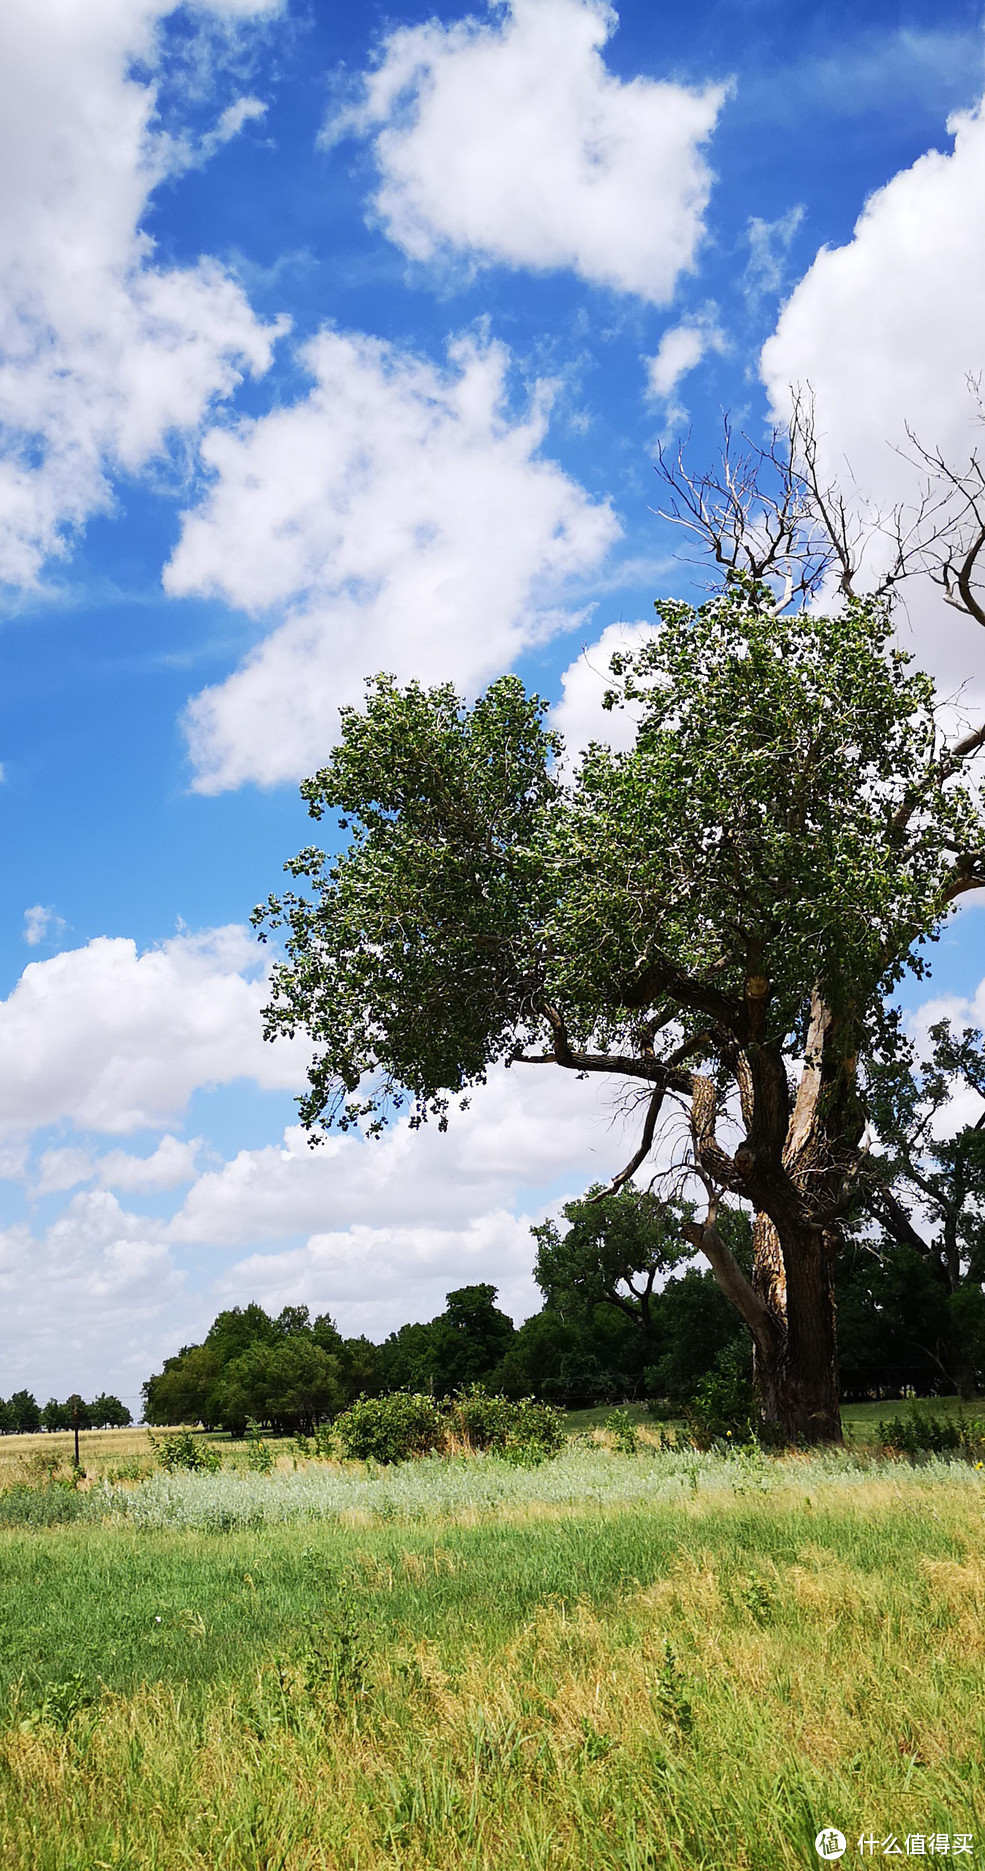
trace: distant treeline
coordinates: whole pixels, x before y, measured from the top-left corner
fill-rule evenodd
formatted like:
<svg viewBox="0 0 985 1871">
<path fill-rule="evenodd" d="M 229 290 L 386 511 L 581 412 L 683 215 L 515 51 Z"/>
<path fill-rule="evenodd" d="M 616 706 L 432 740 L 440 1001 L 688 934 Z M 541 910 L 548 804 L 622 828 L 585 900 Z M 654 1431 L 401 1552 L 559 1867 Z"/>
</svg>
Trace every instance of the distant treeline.
<svg viewBox="0 0 985 1871">
<path fill-rule="evenodd" d="M 445 1310 L 427 1323 L 408 1323 L 376 1345 L 365 1337 L 343 1338 L 327 1312 L 312 1319 L 306 1306 L 291 1306 L 273 1318 L 257 1303 L 220 1312 L 202 1344 L 185 1347 L 144 1385 L 145 1418 L 152 1426 L 196 1422 L 242 1435 L 250 1419 L 284 1433 L 309 1433 L 360 1397 L 405 1390 L 447 1398 L 478 1382 L 494 1393 L 574 1407 L 631 1398 L 655 1398 L 686 1407 L 709 1377 L 745 1382 L 751 1374 L 748 1335 L 709 1271 L 692 1264 L 655 1291 L 632 1273 L 644 1258 L 638 1244 L 608 1273 L 594 1245 L 580 1241 L 578 1227 L 584 1216 L 596 1225 L 586 1203 L 563 1238 L 550 1224 L 538 1232 L 537 1277 L 547 1303 L 518 1329 L 497 1304 L 497 1288 L 479 1283 L 448 1293 Z M 924 1395 L 955 1387 L 949 1361 L 954 1333 L 952 1313 L 921 1259 L 901 1248 L 876 1257 L 856 1241 L 845 1250 L 838 1271 L 842 1394 L 847 1398 L 895 1396 L 910 1388 Z M 615 1219 L 634 1228 L 647 1219 L 627 1202 Z M 741 1260 L 750 1251 L 739 1217 L 734 1248 Z"/>
<path fill-rule="evenodd" d="M 81 1429 L 122 1428 L 131 1426 L 132 1414 L 117 1397 L 103 1393 L 88 1403 L 76 1394 L 61 1402 L 53 1398 L 40 1407 L 34 1396 L 26 1389 L 15 1392 L 7 1402 L 0 1399 L 0 1434 L 72 1430 L 76 1425 Z"/>
</svg>

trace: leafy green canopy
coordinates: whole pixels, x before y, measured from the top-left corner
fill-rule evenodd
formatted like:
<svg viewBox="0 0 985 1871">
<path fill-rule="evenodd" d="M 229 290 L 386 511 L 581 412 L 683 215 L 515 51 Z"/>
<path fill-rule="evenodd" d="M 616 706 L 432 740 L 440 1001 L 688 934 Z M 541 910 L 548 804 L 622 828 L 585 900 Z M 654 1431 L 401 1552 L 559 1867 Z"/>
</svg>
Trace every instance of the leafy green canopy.
<svg viewBox="0 0 985 1871">
<path fill-rule="evenodd" d="M 550 827 L 565 939 L 550 985 L 586 1034 L 620 1046 L 631 1036 L 626 1008 L 675 1005 L 712 1018 L 742 998 L 750 977 L 766 977 L 771 998 L 762 1042 L 803 1036 L 814 988 L 840 1014 L 877 1010 L 880 992 L 897 980 L 918 938 L 932 931 L 943 909 L 942 893 L 951 868 L 947 839 L 966 844 L 976 818 L 967 792 L 942 776 L 930 677 L 909 670 L 910 658 L 890 646 L 891 621 L 885 604 L 851 600 L 837 617 L 777 616 L 766 592 L 733 579 L 725 593 L 698 612 L 675 602 L 656 606 L 665 626 L 649 647 L 613 660 L 624 686 L 606 699 L 636 701 L 641 715 L 635 751 L 625 757 L 600 746 L 589 749 L 574 789 Z"/>
<path fill-rule="evenodd" d="M 420 1119 L 429 1109 L 443 1118 L 447 1094 L 482 1080 L 490 1061 L 515 1052 L 518 1032 L 534 1028 L 542 931 L 550 909 L 550 884 L 542 853 L 546 815 L 561 795 L 551 768 L 561 742 L 542 725 L 545 705 L 514 678 L 503 679 L 467 712 L 451 687 L 398 689 L 390 677 L 369 683 L 365 713 L 342 710 L 342 739 L 328 766 L 301 787 L 314 819 L 333 809 L 351 840 L 346 855 L 333 861 L 309 847 L 286 867 L 313 889 L 311 899 L 290 893 L 254 913 L 258 924 L 287 925 L 287 962 L 274 968 L 275 1004 L 268 1010 L 266 1036 L 306 1029 L 320 1050 L 302 1113 L 307 1124 L 329 1118 L 343 1127 L 369 1114 L 378 1126 L 406 1087 L 415 1094 Z"/>
<path fill-rule="evenodd" d="M 547 1305 L 562 1317 L 580 1317 L 602 1303 L 613 1306 L 649 1333 L 655 1281 L 692 1256 L 695 1249 L 683 1238 L 683 1223 L 692 1217 L 686 1204 L 660 1202 L 653 1194 L 630 1185 L 611 1196 L 596 1186 L 583 1198 L 564 1205 L 565 1231 L 551 1218 L 531 1230 L 538 1247 L 533 1275 Z"/>
<path fill-rule="evenodd" d="M 647 649 L 616 659 L 613 704 L 630 701 L 641 716 L 635 749 L 623 754 L 595 744 L 566 781 L 542 701 L 505 677 L 468 710 L 449 687 L 399 689 L 388 676 L 370 682 L 364 711 L 343 710 L 341 745 L 303 791 L 315 819 L 335 811 L 349 844 L 334 859 L 308 848 L 286 867 L 308 890 L 275 898 L 255 913 L 258 926 L 285 929 L 287 958 L 275 967 L 266 1036 L 305 1030 L 317 1048 L 302 1116 L 310 1128 L 367 1120 L 378 1129 L 409 1092 L 415 1121 L 446 1116 L 449 1097 L 482 1080 L 493 1061 L 513 1061 L 546 1041 L 550 1058 L 576 1069 L 628 1071 L 653 1081 L 663 1064 L 704 1053 L 724 1062 L 732 1044 L 802 1045 L 815 991 L 834 1009 L 851 1053 L 885 1035 L 882 999 L 907 967 L 922 971 L 919 942 L 933 935 L 955 890 L 955 854 L 981 846 L 982 817 L 938 738 L 931 684 L 891 642 L 886 604 L 850 599 L 836 617 L 778 615 L 768 589 L 733 576 L 724 592 L 698 610 L 674 601 L 657 605 L 663 627 Z"/>
</svg>

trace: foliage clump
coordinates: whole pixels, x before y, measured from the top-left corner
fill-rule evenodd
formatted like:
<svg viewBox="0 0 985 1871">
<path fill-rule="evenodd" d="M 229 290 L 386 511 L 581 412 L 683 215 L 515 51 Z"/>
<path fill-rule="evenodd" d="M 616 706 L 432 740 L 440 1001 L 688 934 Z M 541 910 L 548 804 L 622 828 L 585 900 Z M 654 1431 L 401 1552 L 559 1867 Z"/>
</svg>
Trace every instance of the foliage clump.
<svg viewBox="0 0 985 1871">
<path fill-rule="evenodd" d="M 716 1441 L 752 1442 L 764 1428 L 757 1421 L 751 1377 L 751 1361 L 747 1347 L 741 1344 L 732 1344 L 720 1355 L 711 1371 L 702 1376 L 684 1418 L 695 1441 L 705 1447 Z"/>
<path fill-rule="evenodd" d="M 403 1461 L 439 1450 L 444 1438 L 445 1430 L 441 1412 L 434 1398 L 429 1396 L 395 1393 L 381 1398 L 360 1398 L 335 1420 L 334 1432 L 344 1455 L 350 1459 L 370 1460 L 383 1464 Z"/>
<path fill-rule="evenodd" d="M 188 1429 L 151 1439 L 159 1465 L 166 1473 L 179 1470 L 215 1473 L 221 1468 L 221 1455 L 217 1449 L 207 1444 Z"/>
<path fill-rule="evenodd" d="M 969 1460 L 980 1461 L 985 1457 L 985 1421 L 979 1418 L 949 1417 L 923 1411 L 912 1406 L 905 1416 L 898 1414 L 888 1420 L 880 1420 L 878 1427 L 879 1440 L 887 1450 L 912 1457 L 960 1454 Z"/>
<path fill-rule="evenodd" d="M 558 1454 L 564 1443 L 563 1416 L 550 1405 L 529 1398 L 517 1400 L 491 1396 L 476 1385 L 461 1397 L 443 1403 L 427 1395 L 396 1393 L 377 1398 L 361 1398 L 337 1419 L 332 1429 L 345 1457 L 389 1464 L 460 1448 L 497 1453 L 514 1462 L 536 1462 Z"/>
</svg>

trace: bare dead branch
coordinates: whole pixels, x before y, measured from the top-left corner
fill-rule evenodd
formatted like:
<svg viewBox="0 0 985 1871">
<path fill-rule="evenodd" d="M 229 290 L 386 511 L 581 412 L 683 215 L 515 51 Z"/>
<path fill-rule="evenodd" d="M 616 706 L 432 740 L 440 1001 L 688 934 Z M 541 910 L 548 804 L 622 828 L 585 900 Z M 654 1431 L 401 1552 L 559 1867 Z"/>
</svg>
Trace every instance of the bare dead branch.
<svg viewBox="0 0 985 1871">
<path fill-rule="evenodd" d="M 656 1124 L 666 1093 L 664 1086 L 657 1086 L 650 1099 L 638 1148 L 626 1166 L 612 1178 L 609 1184 L 591 1199 L 597 1202 L 607 1196 L 615 1194 L 630 1181 L 649 1154 L 652 1146 Z"/>
<path fill-rule="evenodd" d="M 985 577 L 985 468 L 975 452 L 960 470 L 906 428 L 910 452 L 897 451 L 924 476 L 916 498 L 881 511 L 850 486 L 849 492 L 825 473 L 810 387 L 792 390 L 790 423 L 775 430 L 765 447 L 743 436 L 739 447 L 726 417 L 720 467 L 697 475 L 686 466 L 684 443 L 674 456 L 660 447 L 656 467 L 669 495 L 659 514 L 687 531 L 724 573 L 739 573 L 772 587 L 778 613 L 810 601 L 832 574 L 842 595 L 857 594 L 863 555 L 878 566 L 865 585 L 868 596 L 887 597 L 916 572 L 930 573 L 947 601 L 985 627 L 985 593 L 975 587 L 979 568 Z M 979 384 L 969 385 L 985 421 Z M 875 558 L 869 550 L 880 539 L 884 543 Z"/>
</svg>

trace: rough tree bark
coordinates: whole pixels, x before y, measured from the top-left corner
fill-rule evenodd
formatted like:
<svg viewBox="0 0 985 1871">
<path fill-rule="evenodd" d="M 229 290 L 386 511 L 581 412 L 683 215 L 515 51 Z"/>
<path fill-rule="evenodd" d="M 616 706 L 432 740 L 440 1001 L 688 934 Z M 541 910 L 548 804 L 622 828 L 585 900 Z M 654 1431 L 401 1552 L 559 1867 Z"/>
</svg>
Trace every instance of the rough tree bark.
<svg viewBox="0 0 985 1871">
<path fill-rule="evenodd" d="M 707 1255 L 720 1287 L 741 1312 L 753 1338 L 755 1387 L 761 1421 L 790 1439 L 812 1443 L 841 1440 L 838 1388 L 833 1271 L 840 1243 L 840 1211 L 845 1205 L 846 1179 L 862 1130 L 862 1117 L 851 1112 L 851 1070 L 834 1041 L 839 1027 L 816 995 L 804 1065 L 793 1107 L 780 1051 L 759 1046 L 755 1040 L 733 1054 L 746 1135 L 730 1155 L 716 1136 L 717 1096 L 711 1080 L 695 1074 L 691 1102 L 691 1125 L 695 1158 L 711 1195 L 706 1223 L 687 1229 L 688 1238 Z M 724 1251 L 715 1224 L 722 1189 L 746 1198 L 755 1208 L 753 1280 Z M 752 1030 L 761 1024 L 769 983 L 755 977 L 746 990 L 754 1006 Z"/>
</svg>

